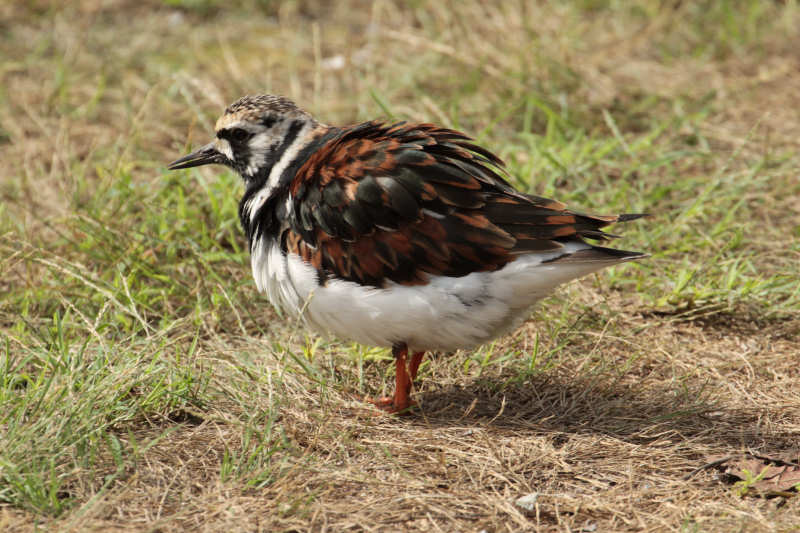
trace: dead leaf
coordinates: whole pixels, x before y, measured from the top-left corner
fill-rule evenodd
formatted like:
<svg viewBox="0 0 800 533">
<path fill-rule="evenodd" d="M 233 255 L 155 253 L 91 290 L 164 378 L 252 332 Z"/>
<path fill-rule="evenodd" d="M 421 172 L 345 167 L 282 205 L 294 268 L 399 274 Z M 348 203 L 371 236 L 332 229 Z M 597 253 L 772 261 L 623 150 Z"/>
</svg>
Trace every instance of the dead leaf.
<svg viewBox="0 0 800 533">
<path fill-rule="evenodd" d="M 778 458 L 746 453 L 742 455 L 719 458 L 710 458 L 709 465 L 717 468 L 732 478 L 742 483 L 745 490 L 753 490 L 770 495 L 795 496 L 800 488 L 800 457 L 795 460 L 788 461 Z"/>
</svg>

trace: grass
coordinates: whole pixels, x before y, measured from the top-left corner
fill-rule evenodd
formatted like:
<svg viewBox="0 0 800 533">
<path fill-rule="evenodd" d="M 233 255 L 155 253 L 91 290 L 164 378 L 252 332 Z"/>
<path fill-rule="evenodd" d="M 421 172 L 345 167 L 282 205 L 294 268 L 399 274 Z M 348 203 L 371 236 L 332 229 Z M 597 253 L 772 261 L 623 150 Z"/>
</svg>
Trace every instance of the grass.
<svg viewBox="0 0 800 533">
<path fill-rule="evenodd" d="M 479 2 L 364 2 L 168 0 L 63 3 L 42 1 L 0 6 L 0 338 L 0 527 L 5 531 L 261 530 L 556 531 L 788 531 L 798 527 L 798 498 L 755 498 L 705 472 L 684 479 L 711 456 L 752 449 L 765 456 L 790 453 L 799 437 L 800 241 L 798 6 L 794 1 L 493 3 Z M 423 364 L 417 417 L 373 417 L 356 398 L 390 390 L 393 378 L 387 351 L 309 335 L 299 324 L 276 314 L 250 280 L 248 255 L 237 221 L 238 178 L 216 167 L 168 173 L 164 164 L 205 141 L 222 107 L 244 93 L 284 93 L 329 123 L 346 123 L 380 116 L 436 122 L 465 130 L 504 158 L 516 186 L 595 213 L 650 212 L 652 218 L 618 227 L 620 248 L 648 251 L 653 257 L 572 283 L 544 302 L 519 330 L 475 351 L 436 355 Z M 538 492 L 533 512 L 514 505 L 517 498 Z"/>
</svg>

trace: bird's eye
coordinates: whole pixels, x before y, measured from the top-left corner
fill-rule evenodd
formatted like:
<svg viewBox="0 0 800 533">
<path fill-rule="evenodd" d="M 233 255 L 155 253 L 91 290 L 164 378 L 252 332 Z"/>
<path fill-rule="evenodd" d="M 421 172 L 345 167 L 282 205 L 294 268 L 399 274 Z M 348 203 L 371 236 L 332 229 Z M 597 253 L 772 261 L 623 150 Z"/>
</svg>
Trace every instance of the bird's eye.
<svg viewBox="0 0 800 533">
<path fill-rule="evenodd" d="M 250 138 L 250 134 L 248 131 L 241 128 L 235 128 L 229 131 L 229 137 L 232 141 L 240 143 L 245 141 Z"/>
</svg>

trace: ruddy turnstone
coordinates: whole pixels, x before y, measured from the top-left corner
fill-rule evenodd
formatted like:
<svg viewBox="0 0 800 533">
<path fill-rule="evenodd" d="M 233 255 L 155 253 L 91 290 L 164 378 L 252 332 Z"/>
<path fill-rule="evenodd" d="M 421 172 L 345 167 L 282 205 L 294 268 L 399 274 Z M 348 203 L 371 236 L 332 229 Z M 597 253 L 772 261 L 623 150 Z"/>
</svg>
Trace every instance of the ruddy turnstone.
<svg viewBox="0 0 800 533">
<path fill-rule="evenodd" d="M 228 107 L 216 123 L 216 139 L 167 167 L 174 170 L 214 163 L 232 167 L 244 180 L 245 192 L 239 206 L 239 217 L 250 244 L 252 272 L 257 286 L 276 307 L 293 316 L 300 316 L 311 329 L 364 344 L 390 347 L 396 360 L 396 385 L 394 396 L 373 401 L 389 412 L 400 412 L 412 405 L 409 395 L 425 350 L 450 351 L 478 346 L 515 327 L 526 318 L 529 308 L 558 285 L 614 264 L 646 257 L 643 253 L 604 248 L 587 243 L 586 239 L 603 241 L 613 237 L 600 229 L 610 224 L 636 219 L 642 214 L 590 215 L 573 212 L 560 202 L 518 192 L 504 178 L 503 162 L 491 152 L 475 144 L 463 133 L 426 123 L 384 123 L 378 120 L 345 127 L 325 126 L 283 96 L 245 96 Z"/>
</svg>

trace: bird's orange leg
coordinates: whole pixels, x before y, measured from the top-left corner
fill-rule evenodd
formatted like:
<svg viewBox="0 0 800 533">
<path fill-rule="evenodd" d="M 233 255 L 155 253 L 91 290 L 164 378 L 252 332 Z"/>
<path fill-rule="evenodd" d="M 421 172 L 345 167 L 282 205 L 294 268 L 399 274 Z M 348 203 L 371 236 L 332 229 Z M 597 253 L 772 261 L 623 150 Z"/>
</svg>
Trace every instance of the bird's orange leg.
<svg viewBox="0 0 800 533">
<path fill-rule="evenodd" d="M 412 382 L 416 379 L 417 373 L 420 365 L 424 357 L 425 352 L 415 352 L 412 356 L 411 360 L 409 364 L 409 374 Z"/>
<path fill-rule="evenodd" d="M 412 378 L 407 367 L 407 346 L 403 344 L 393 347 L 392 353 L 395 357 L 396 367 L 396 383 L 394 395 L 390 398 L 386 397 L 377 399 L 371 402 L 377 407 L 390 413 L 399 413 L 404 411 L 416 404 L 410 400 L 410 394 L 412 386 Z M 419 353 L 412 356 L 411 366 L 412 374 L 415 377 L 423 354 Z"/>
<path fill-rule="evenodd" d="M 411 386 L 411 380 L 408 373 L 407 366 L 407 349 L 403 347 L 401 356 L 396 358 L 396 384 L 392 412 L 399 412 L 411 407 L 411 402 L 409 398 Z"/>
</svg>

